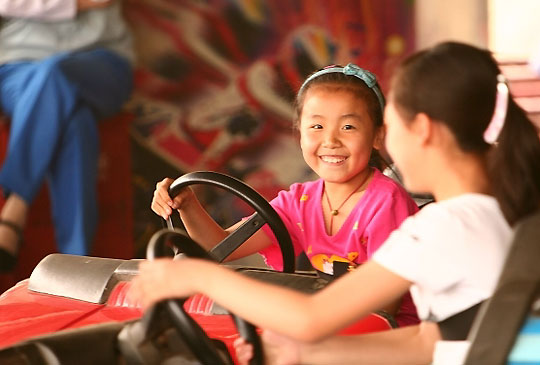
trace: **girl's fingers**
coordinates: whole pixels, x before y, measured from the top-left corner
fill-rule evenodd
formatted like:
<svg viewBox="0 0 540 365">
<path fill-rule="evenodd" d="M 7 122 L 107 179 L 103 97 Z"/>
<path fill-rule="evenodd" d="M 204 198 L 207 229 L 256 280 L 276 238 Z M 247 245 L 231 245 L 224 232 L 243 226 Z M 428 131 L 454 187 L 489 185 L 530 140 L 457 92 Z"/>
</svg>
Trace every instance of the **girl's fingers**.
<svg viewBox="0 0 540 365">
<path fill-rule="evenodd" d="M 156 184 L 156 189 L 155 189 L 151 206 L 152 210 L 166 220 L 172 213 L 172 207 L 173 203 L 168 193 L 168 187 L 172 184 L 173 180 L 169 178 L 166 178 Z"/>
<path fill-rule="evenodd" d="M 180 207 L 184 200 L 185 195 L 182 190 L 175 198 L 175 199 L 171 201 L 171 205 L 170 203 L 171 208 L 176 209 Z"/>
<path fill-rule="evenodd" d="M 157 188 L 155 192 L 157 197 L 163 201 L 169 204 L 170 203 L 172 203 L 172 201 L 169 195 L 168 189 L 169 185 L 165 185 L 167 186 L 161 186 Z"/>
<path fill-rule="evenodd" d="M 130 298 L 141 303 L 143 308 L 145 309 L 168 296 L 169 294 L 169 287 L 167 280 L 170 270 L 168 266 L 169 259 L 160 259 L 153 261 L 142 261 L 139 265 L 139 275 L 132 280 L 132 285 L 129 292 Z"/>
<path fill-rule="evenodd" d="M 161 191 L 161 190 L 157 192 L 156 200 L 161 204 L 159 205 L 161 205 L 168 209 L 166 210 L 171 210 L 172 208 L 173 203 L 169 195 L 167 190 Z"/>
<path fill-rule="evenodd" d="M 189 187 L 185 187 L 187 188 L 183 188 L 172 200 L 168 194 L 168 190 L 165 190 L 164 195 L 164 200 L 167 200 L 167 204 L 173 209 L 178 209 L 191 199 L 193 193 Z"/>
<path fill-rule="evenodd" d="M 151 209 L 157 214 L 163 218 L 166 219 L 172 214 L 172 209 L 161 200 L 159 198 L 155 197 L 154 198 L 151 205 Z"/>
<path fill-rule="evenodd" d="M 247 365 L 251 359 L 253 355 L 253 349 L 252 345 L 248 343 L 241 337 L 238 337 L 234 342 L 234 346 L 238 362 L 242 365 Z"/>
<path fill-rule="evenodd" d="M 135 278 L 135 279 L 131 281 L 131 285 L 128 292 L 128 297 L 133 303 L 137 303 L 143 308 L 145 308 L 145 297 L 146 297 L 143 283 L 137 278 Z"/>
<path fill-rule="evenodd" d="M 151 209 L 157 214 L 166 220 L 172 214 L 173 210 L 178 209 L 183 205 L 190 200 L 192 200 L 193 192 L 189 187 L 182 189 L 172 200 L 169 194 L 169 188 L 174 181 L 170 178 L 166 178 L 156 184 L 156 188 L 154 192 L 151 205 Z"/>
</svg>

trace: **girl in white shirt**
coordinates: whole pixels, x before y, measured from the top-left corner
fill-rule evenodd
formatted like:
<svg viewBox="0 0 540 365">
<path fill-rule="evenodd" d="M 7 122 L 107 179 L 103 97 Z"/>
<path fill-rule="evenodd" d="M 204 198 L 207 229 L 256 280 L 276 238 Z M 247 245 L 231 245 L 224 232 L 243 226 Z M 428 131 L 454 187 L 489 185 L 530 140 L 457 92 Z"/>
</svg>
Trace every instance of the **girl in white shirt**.
<svg viewBox="0 0 540 365">
<path fill-rule="evenodd" d="M 140 264 L 141 275 L 133 283 L 132 295 L 148 306 L 168 297 L 183 297 L 202 292 L 234 313 L 265 329 L 265 353 L 270 361 L 280 363 L 355 363 L 428 363 L 432 361 L 436 342 L 442 339 L 464 340 L 478 305 L 492 294 L 509 247 L 514 222 L 540 208 L 540 143 L 534 127 L 523 111 L 510 96 L 506 82 L 490 52 L 464 44 L 448 42 L 417 53 L 403 63 L 394 76 L 385 113 L 387 149 L 403 176 L 405 185 L 410 191 L 432 194 L 436 201 L 402 223 L 368 262 L 314 295 L 307 295 L 249 279 L 222 266 L 196 259 L 173 261 L 165 259 Z M 401 296 L 410 289 L 422 321 L 420 325 L 366 335 L 327 338 L 346 325 Z M 239 359 L 246 362 L 251 355 L 251 347 L 238 341 Z M 170 277 L 183 278 L 171 282 Z"/>
</svg>

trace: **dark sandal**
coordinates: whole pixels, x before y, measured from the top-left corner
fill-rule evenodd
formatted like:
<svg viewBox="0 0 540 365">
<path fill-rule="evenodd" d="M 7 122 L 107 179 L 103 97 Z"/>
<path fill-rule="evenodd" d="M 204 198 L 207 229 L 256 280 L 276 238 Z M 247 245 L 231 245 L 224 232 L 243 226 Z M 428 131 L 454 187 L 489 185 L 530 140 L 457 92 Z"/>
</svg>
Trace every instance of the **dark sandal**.
<svg viewBox="0 0 540 365">
<path fill-rule="evenodd" d="M 13 271 L 17 263 L 17 255 L 10 252 L 5 249 L 0 247 L 0 273 L 5 273 Z M 17 237 L 16 246 L 17 246 L 16 250 L 18 251 L 20 247 L 22 240 L 22 235 L 23 233 L 21 227 L 14 223 L 10 221 L 0 220 L 0 224 L 8 227 L 12 229 L 16 233 Z"/>
</svg>

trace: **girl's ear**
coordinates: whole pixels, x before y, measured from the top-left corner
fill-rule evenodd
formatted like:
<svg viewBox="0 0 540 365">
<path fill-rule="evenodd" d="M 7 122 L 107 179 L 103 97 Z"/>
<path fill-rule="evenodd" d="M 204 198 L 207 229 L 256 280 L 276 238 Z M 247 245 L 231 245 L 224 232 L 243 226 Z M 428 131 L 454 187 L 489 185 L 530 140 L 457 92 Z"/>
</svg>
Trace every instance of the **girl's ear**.
<svg viewBox="0 0 540 365">
<path fill-rule="evenodd" d="M 425 144 L 431 139 L 433 131 L 433 122 L 431 118 L 427 114 L 423 113 L 418 113 L 411 124 L 411 127 L 413 131 L 417 136 L 422 144 Z"/>
<path fill-rule="evenodd" d="M 381 127 L 377 128 L 376 132 L 375 130 L 375 135 L 373 143 L 373 148 L 380 151 L 384 149 L 384 145 L 386 130 L 386 126 L 384 123 Z"/>
</svg>

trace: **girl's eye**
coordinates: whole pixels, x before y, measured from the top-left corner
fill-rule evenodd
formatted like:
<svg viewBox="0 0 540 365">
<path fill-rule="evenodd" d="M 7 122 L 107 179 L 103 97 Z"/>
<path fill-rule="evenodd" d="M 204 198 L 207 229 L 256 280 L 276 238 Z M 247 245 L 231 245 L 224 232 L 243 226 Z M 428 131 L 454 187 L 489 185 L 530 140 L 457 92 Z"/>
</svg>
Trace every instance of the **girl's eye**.
<svg viewBox="0 0 540 365">
<path fill-rule="evenodd" d="M 318 124 L 315 124 L 310 127 L 313 129 L 322 129 L 322 125 Z"/>
<path fill-rule="evenodd" d="M 348 125 L 344 125 L 343 128 L 345 130 L 351 130 L 355 128 L 353 125 L 347 124 Z"/>
</svg>

